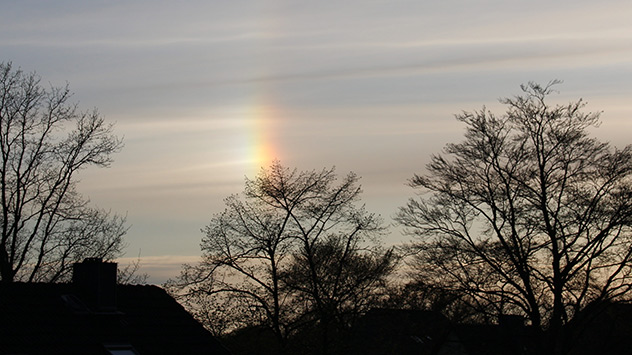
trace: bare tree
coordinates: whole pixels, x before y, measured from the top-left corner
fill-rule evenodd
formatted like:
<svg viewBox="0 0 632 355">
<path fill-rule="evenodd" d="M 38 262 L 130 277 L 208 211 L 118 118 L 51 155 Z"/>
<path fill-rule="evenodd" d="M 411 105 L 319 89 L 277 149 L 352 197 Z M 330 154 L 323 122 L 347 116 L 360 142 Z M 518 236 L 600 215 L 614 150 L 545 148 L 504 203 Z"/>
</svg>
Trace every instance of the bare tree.
<svg viewBox="0 0 632 355">
<path fill-rule="evenodd" d="M 507 107 L 507 113 L 499 118 L 484 108 L 476 112 L 465 112 L 456 116 L 467 128 L 464 142 L 446 145 L 443 155 L 433 155 L 426 175 L 414 175 L 409 184 L 428 193 L 410 201 L 398 213 L 397 218 L 416 239 L 409 247 L 416 255 L 415 265 L 426 275 L 425 280 L 469 295 L 473 306 L 488 312 L 521 314 L 550 335 L 550 349 L 560 350 L 560 328 L 592 302 L 617 300 L 628 295 L 631 287 L 632 233 L 632 146 L 619 150 L 588 136 L 588 128 L 598 124 L 599 113 L 583 113 L 583 100 L 563 105 L 549 106 L 545 100 L 552 92 L 555 81 L 544 87 L 534 83 L 522 86 L 523 95 L 501 100 Z"/>
<path fill-rule="evenodd" d="M 350 302 L 343 293 L 357 286 L 357 293 L 367 294 L 365 290 L 376 286 L 378 282 L 365 274 L 372 271 L 386 275 L 390 269 L 392 253 L 388 252 L 374 258 L 367 256 L 380 254 L 377 244 L 382 227 L 379 218 L 356 205 L 361 192 L 356 174 L 349 174 L 338 183 L 333 169 L 300 172 L 286 168 L 275 162 L 268 170 L 264 170 L 253 180 L 247 179 L 243 196 L 234 195 L 226 199 L 226 210 L 212 218 L 211 223 L 204 229 L 205 235 L 202 241 L 203 260 L 198 266 L 185 266 L 179 279 L 171 284 L 182 299 L 189 299 L 193 297 L 225 295 L 238 304 L 232 311 L 247 310 L 251 324 L 264 324 L 272 330 L 282 347 L 290 335 L 299 327 L 309 321 L 313 310 L 317 310 L 317 319 L 322 322 L 330 303 L 335 301 L 341 304 Z M 335 246 L 330 254 L 323 251 L 330 246 Z M 384 265 L 376 266 L 371 263 L 378 259 Z M 335 262 L 324 261 L 324 255 Z M 334 275 L 329 275 L 326 268 L 330 268 Z M 335 282 L 324 278 L 336 278 Z"/>
<path fill-rule="evenodd" d="M 142 285 L 146 284 L 150 274 L 140 272 L 141 268 L 142 269 L 140 251 L 137 259 L 128 263 L 122 267 L 119 264 L 117 272 L 117 284 L 136 285 Z"/>
<path fill-rule="evenodd" d="M 224 296 L 232 298 L 231 304 L 241 306 L 226 310 L 234 313 L 230 317 L 252 319 L 252 324 L 262 322 L 272 328 L 280 343 L 284 342 L 291 311 L 285 307 L 287 300 L 282 291 L 279 278 L 280 264 L 287 256 L 289 245 L 284 229 L 284 218 L 273 209 L 269 209 L 261 201 L 249 199 L 245 202 L 234 195 L 226 199 L 226 210 L 213 218 L 204 231 L 206 235 L 202 241 L 203 261 L 197 265 L 185 265 L 177 282 L 184 292 L 181 298 L 188 304 L 225 303 Z M 237 310 L 245 310 L 237 317 Z"/>
<path fill-rule="evenodd" d="M 303 321 L 315 334 L 320 336 L 321 351 L 327 353 L 333 350 L 340 351 L 346 333 L 359 317 L 371 308 L 381 305 L 386 297 L 389 284 L 388 278 L 393 272 L 398 260 L 392 250 L 384 250 L 375 245 L 363 246 L 363 240 L 352 233 L 331 235 L 316 241 L 307 248 L 301 248 L 294 253 L 291 262 L 282 275 L 283 283 L 296 293 L 295 300 L 303 305 Z"/>
<path fill-rule="evenodd" d="M 2 282 L 22 281 L 59 281 L 67 278 L 73 262 L 89 257 L 111 259 L 120 254 L 123 245 L 122 238 L 126 231 L 125 218 L 89 206 L 88 201 L 76 191 L 76 172 L 88 166 L 108 166 L 111 161 L 111 154 L 118 151 L 123 143 L 112 134 L 112 125 L 106 124 L 96 111 L 80 112 L 76 106 L 68 102 L 71 95 L 67 86 L 44 88 L 36 74 L 14 70 L 11 63 L 0 63 L 0 203 L 2 210 L 0 217 L 0 276 Z"/>
</svg>

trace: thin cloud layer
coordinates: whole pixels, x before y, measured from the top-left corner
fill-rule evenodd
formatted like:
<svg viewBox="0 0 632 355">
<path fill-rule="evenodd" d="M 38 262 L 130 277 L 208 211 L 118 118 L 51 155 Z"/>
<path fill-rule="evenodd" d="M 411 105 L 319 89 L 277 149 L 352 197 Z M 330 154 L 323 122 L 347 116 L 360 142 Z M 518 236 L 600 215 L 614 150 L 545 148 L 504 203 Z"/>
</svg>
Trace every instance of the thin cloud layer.
<svg viewBox="0 0 632 355">
<path fill-rule="evenodd" d="M 528 81 L 546 82 L 561 78 L 559 103 L 583 97 L 589 102 L 588 110 L 603 111 L 603 126 L 595 134 L 618 145 L 629 143 L 632 85 L 632 8 L 627 1 L 464 1 L 378 1 L 296 2 L 284 1 L 91 2 L 77 1 L 9 1 L 0 13 L 0 61 L 10 61 L 28 71 L 37 71 L 45 81 L 57 86 L 68 81 L 82 109 L 96 107 L 108 120 L 117 122 L 116 130 L 127 142 L 110 170 L 84 170 L 81 188 L 95 204 L 129 216 L 131 257 L 141 248 L 162 280 L 163 267 L 177 274 L 177 265 L 159 258 L 168 255 L 198 255 L 200 230 L 212 215 L 223 210 L 223 197 L 242 191 L 244 176 L 252 177 L 273 158 L 302 169 L 318 169 L 336 165 L 340 174 L 355 170 L 362 178 L 366 205 L 388 219 L 412 192 L 405 187 L 406 179 L 422 171 L 429 154 L 439 152 L 445 143 L 462 139 L 462 127 L 452 117 L 461 110 L 502 109 L 496 99 L 519 93 L 519 85 Z M 402 237 L 393 232 L 388 241 L 397 244 Z"/>
</svg>

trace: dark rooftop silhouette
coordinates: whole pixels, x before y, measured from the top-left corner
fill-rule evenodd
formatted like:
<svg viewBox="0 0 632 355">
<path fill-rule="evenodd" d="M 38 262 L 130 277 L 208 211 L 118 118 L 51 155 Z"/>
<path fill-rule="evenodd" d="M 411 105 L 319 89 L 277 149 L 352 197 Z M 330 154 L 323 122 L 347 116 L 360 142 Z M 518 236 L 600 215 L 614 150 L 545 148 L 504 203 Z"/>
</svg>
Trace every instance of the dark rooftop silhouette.
<svg viewBox="0 0 632 355">
<path fill-rule="evenodd" d="M 83 280 L 70 284 L 21 283 L 0 283 L 0 354 L 155 354 L 167 353 L 176 354 L 228 354 L 227 350 L 168 294 L 162 289 L 156 286 L 114 285 L 111 275 L 113 263 L 101 263 L 99 259 L 83 262 L 93 271 L 102 272 L 99 277 L 91 279 L 85 275 L 80 275 Z"/>
</svg>

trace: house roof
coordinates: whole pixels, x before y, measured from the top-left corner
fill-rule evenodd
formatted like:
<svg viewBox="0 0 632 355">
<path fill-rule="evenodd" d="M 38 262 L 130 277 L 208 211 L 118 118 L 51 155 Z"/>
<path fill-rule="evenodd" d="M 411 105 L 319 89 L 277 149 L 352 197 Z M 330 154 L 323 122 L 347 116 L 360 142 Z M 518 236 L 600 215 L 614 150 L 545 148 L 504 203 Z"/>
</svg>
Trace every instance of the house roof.
<svg viewBox="0 0 632 355">
<path fill-rule="evenodd" d="M 440 312 L 417 310 L 385 309 L 372 309 L 360 319 L 353 334 L 354 339 L 353 343 L 354 353 L 371 354 L 435 354 L 442 345 L 451 341 L 450 334 L 450 323 Z"/>
<path fill-rule="evenodd" d="M 542 353 L 538 347 L 539 335 L 532 327 L 525 327 L 523 323 L 515 321 L 500 325 L 473 325 L 455 324 L 451 322 L 439 312 L 418 310 L 378 309 L 373 309 L 360 319 L 355 328 L 354 350 L 357 354 L 425 354 L 432 355 L 436 354 L 447 355 L 509 354 L 538 354 Z"/>
<path fill-rule="evenodd" d="M 116 285 L 117 307 L 114 311 L 101 312 L 92 310 L 83 303 L 74 284 L 14 283 L 0 283 L 0 354 L 111 354 L 160 354 L 164 353 L 183 354 L 228 354 L 227 350 L 170 296 L 162 289 L 156 286 Z"/>
<path fill-rule="evenodd" d="M 467 354 L 472 355 L 509 354 L 524 355 L 545 353 L 541 347 L 542 336 L 537 329 L 529 326 L 519 326 L 514 327 L 503 325 L 461 324 L 454 324 L 453 329 L 459 341 L 467 351 Z"/>
<path fill-rule="evenodd" d="M 568 337 L 567 341 L 570 345 L 568 354 L 572 355 L 595 354 L 599 353 L 604 354 L 632 354 L 632 304 L 628 303 L 613 303 L 605 302 L 600 304 L 593 304 L 587 307 L 584 313 L 574 319 L 570 324 L 571 328 Z"/>
<path fill-rule="evenodd" d="M 415 354 L 466 355 L 519 354 L 527 355 L 547 353 L 547 347 L 551 345 L 549 335 L 535 327 L 526 324 L 521 317 L 506 315 L 499 318 L 498 324 L 462 324 L 450 322 L 437 311 L 376 309 L 368 312 L 355 327 L 353 348 L 357 354 Z M 632 354 L 632 303 L 612 303 L 606 302 L 591 305 L 564 327 L 558 339 L 558 346 L 570 355 L 601 354 Z"/>
</svg>

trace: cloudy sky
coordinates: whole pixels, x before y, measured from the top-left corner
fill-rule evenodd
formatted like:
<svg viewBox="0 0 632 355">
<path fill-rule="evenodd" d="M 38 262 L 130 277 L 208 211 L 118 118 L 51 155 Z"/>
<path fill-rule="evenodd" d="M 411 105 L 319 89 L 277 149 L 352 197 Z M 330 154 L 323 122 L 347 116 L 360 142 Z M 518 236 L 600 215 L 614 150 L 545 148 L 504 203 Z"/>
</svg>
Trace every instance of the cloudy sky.
<svg viewBox="0 0 632 355">
<path fill-rule="evenodd" d="M 448 0 L 254 1 L 4 1 L 0 6 L 0 60 L 39 74 L 45 83 L 59 86 L 69 82 L 74 98 L 84 110 L 96 107 L 106 119 L 116 123 L 116 133 L 124 138 L 126 146 L 109 169 L 83 171 L 81 190 L 96 205 L 129 217 L 127 258 L 140 255 L 145 269 L 156 283 L 176 275 L 181 262 L 194 262 L 199 255 L 200 229 L 223 208 L 223 197 L 242 191 L 245 176 L 252 177 L 275 157 L 287 166 L 310 170 L 336 166 L 339 175 L 352 171 L 362 176 L 363 200 L 369 210 L 381 214 L 386 221 L 415 193 L 404 184 L 413 174 L 422 172 L 430 154 L 439 152 L 446 143 L 461 140 L 463 128 L 452 115 L 486 106 L 501 113 L 498 98 L 520 94 L 519 84 L 563 79 L 554 102 L 564 103 L 581 97 L 587 100 L 589 111 L 602 111 L 602 125 L 594 134 L 619 146 L 632 143 L 632 4 L 629 0 L 573 1 Z M 385 242 L 395 245 L 404 239 L 395 229 Z"/>
</svg>

